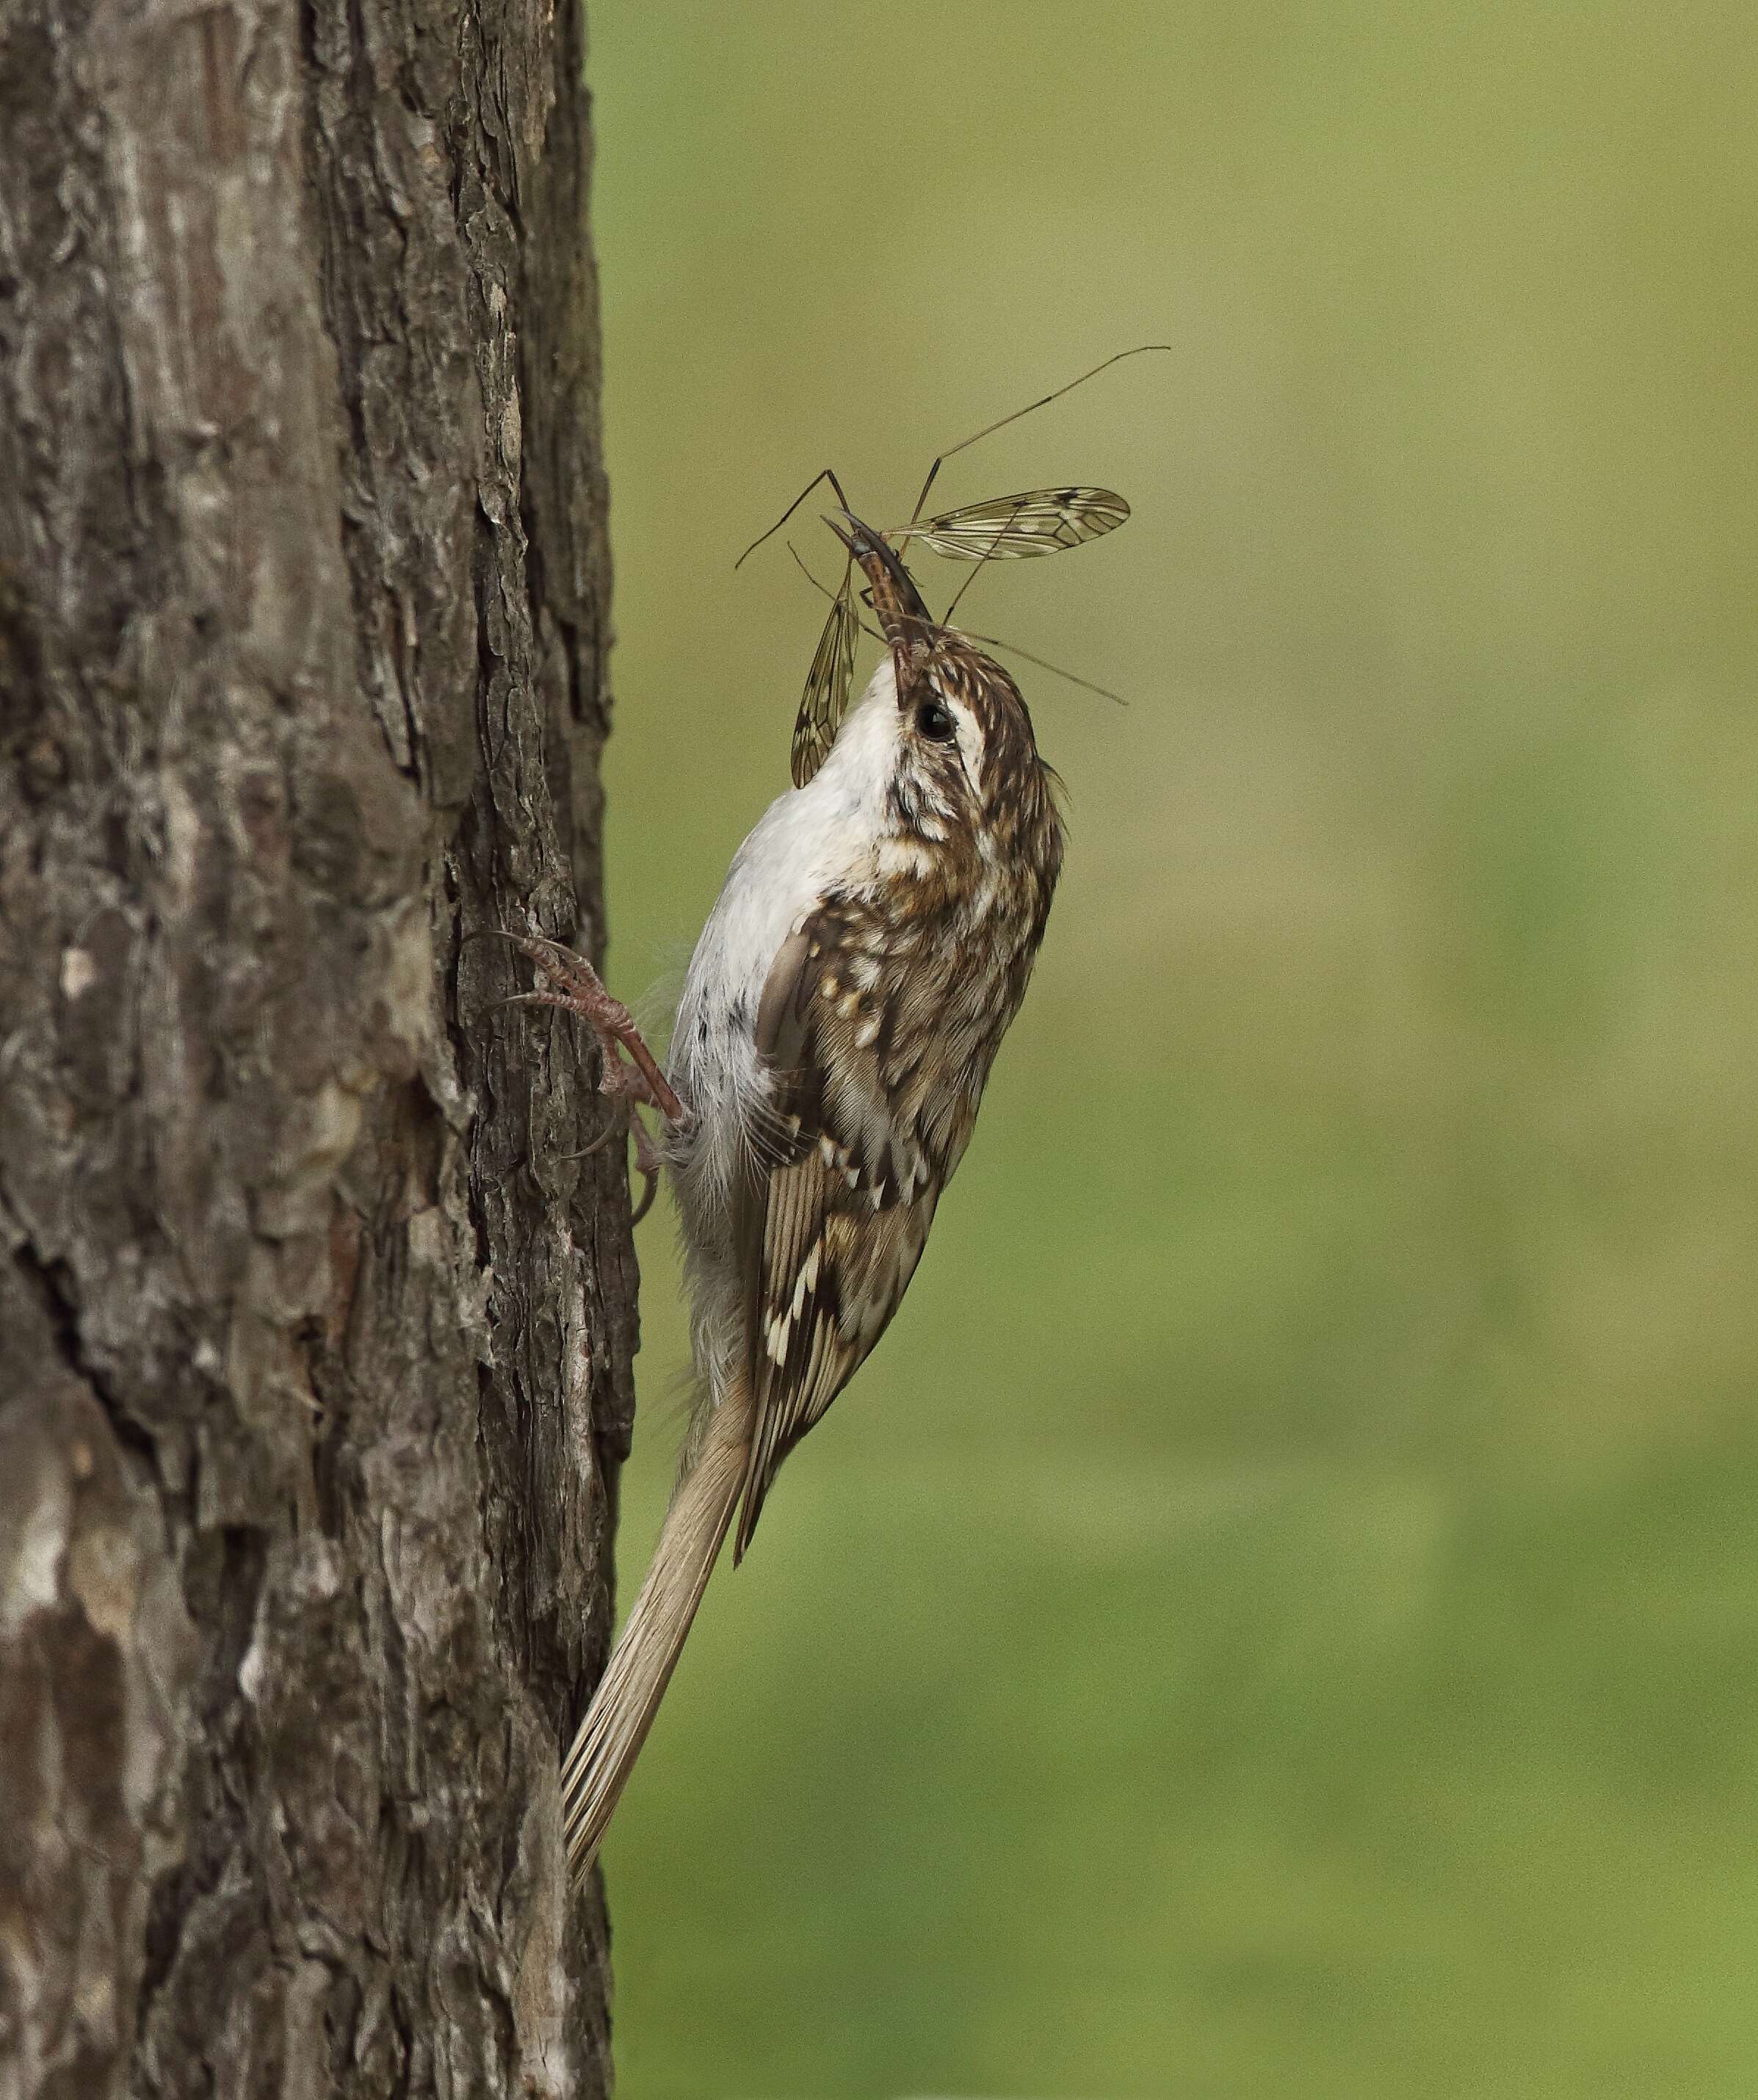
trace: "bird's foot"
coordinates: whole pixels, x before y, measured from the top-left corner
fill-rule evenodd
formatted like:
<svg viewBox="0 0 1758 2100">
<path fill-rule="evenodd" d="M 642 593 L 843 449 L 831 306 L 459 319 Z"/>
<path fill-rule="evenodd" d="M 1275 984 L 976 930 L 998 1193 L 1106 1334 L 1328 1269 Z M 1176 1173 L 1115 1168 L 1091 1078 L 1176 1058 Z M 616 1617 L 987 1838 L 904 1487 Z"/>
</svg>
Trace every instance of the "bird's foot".
<svg viewBox="0 0 1758 2100">
<path fill-rule="evenodd" d="M 632 1118 L 637 1105 L 652 1106 L 669 1125 L 686 1123 L 688 1114 L 645 1043 L 628 1007 L 610 994 L 590 964 L 575 952 L 547 938 L 504 929 L 504 937 L 533 964 L 539 973 L 539 986 L 507 1002 L 547 1006 L 575 1013 L 586 1021 L 598 1037 L 604 1057 L 601 1092 L 627 1099 Z M 650 1144 L 643 1133 L 637 1145 L 649 1145 L 647 1159 L 653 1159 Z M 642 1172 L 651 1171 L 644 1160 Z"/>
</svg>

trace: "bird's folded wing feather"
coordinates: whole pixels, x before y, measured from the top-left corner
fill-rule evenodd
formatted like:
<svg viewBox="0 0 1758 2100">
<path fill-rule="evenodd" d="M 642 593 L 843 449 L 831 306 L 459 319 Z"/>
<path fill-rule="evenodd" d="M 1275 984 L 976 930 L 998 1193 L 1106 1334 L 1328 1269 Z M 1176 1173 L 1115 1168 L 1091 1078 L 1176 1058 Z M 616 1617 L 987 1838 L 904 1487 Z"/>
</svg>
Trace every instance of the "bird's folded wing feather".
<svg viewBox="0 0 1758 2100">
<path fill-rule="evenodd" d="M 927 1234 L 943 1175 L 916 1120 L 901 1119 L 882 1080 L 883 1060 L 897 1022 L 880 1008 L 886 972 L 861 967 L 860 916 L 827 903 L 784 944 L 767 978 L 757 1021 L 758 1048 L 774 1075 L 774 1117 L 764 1129 L 762 1169 L 743 1229 L 756 1421 L 736 1550 L 744 1551 L 778 1467 L 790 1449 L 817 1421 L 883 1332 L 913 1273 Z"/>
</svg>

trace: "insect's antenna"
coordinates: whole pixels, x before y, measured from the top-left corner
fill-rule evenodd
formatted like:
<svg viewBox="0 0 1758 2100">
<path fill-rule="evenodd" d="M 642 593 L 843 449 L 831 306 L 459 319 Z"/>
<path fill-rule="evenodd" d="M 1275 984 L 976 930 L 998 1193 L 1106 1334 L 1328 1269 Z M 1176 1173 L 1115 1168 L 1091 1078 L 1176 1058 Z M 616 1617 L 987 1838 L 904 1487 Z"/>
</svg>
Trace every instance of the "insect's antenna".
<svg viewBox="0 0 1758 2100">
<path fill-rule="evenodd" d="M 825 597 L 835 602 L 841 596 L 840 591 L 833 591 L 814 576 L 791 542 L 786 542 L 788 550 L 810 584 Z M 879 631 L 866 624 L 857 614 L 857 623 L 862 633 L 883 643 L 885 638 Z M 848 584 L 848 573 L 853 564 L 851 556 L 845 565 L 844 589 Z"/>
<path fill-rule="evenodd" d="M 1145 352 L 1171 351 L 1173 345 L 1148 343 L 1113 355 L 1086 373 L 1029 404 L 1001 418 L 942 452 L 932 464 L 910 521 L 912 527 L 919 520 L 931 488 L 944 461 L 985 437 L 1070 392 L 1117 362 Z"/>
<path fill-rule="evenodd" d="M 969 630 L 959 630 L 967 640 L 1003 651 L 1060 677 L 1070 684 L 1126 708 L 1130 704 L 1123 695 L 1082 677 L 1016 645 L 998 638 L 976 633 Z"/>
<path fill-rule="evenodd" d="M 746 549 L 734 565 L 735 571 L 754 551 L 782 527 L 806 498 L 821 483 L 827 481 L 836 494 L 839 504 L 846 510 L 846 499 L 833 470 L 828 467 L 820 470 L 786 508 L 778 520 Z"/>
</svg>

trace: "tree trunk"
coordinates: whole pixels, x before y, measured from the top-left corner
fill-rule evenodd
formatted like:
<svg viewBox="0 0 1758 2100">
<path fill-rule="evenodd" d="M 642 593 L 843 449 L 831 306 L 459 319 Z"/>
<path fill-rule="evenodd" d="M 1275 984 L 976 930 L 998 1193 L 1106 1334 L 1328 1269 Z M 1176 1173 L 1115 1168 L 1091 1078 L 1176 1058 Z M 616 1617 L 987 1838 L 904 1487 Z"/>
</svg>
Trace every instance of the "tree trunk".
<svg viewBox="0 0 1758 2100">
<path fill-rule="evenodd" d="M 557 1824 L 557 1758 L 607 1646 L 614 1480 L 630 1425 L 635 1286 L 622 1146 L 579 1156 L 607 1127 L 590 1045 L 536 1009 L 494 1005 L 518 983 L 498 925 L 525 923 L 601 948 L 598 754 L 606 726 L 607 585 L 595 286 L 584 223 L 589 137 L 578 0 L 511 0 L 489 11 L 438 0 L 3 0 L 0 21 L 0 2096 L 601 2095 L 607 2089 L 606 1925 L 598 1902 L 569 1903 Z"/>
</svg>

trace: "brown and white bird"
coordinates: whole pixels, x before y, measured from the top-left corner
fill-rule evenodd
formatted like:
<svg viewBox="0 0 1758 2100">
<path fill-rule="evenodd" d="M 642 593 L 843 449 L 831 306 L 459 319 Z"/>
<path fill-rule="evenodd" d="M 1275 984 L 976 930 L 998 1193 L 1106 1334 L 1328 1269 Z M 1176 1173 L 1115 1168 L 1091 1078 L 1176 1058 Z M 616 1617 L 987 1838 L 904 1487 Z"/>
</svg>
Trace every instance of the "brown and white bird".
<svg viewBox="0 0 1758 2100">
<path fill-rule="evenodd" d="M 922 1253 L 940 1197 L 963 1156 L 999 1042 L 1020 1007 L 1043 933 L 1064 849 L 1051 772 L 1038 756 L 1028 709 L 1008 673 L 955 630 L 935 624 L 902 562 L 881 537 L 846 514 L 833 523 L 864 574 L 888 653 L 813 778 L 773 804 L 741 847 L 695 949 L 676 1017 L 668 1074 L 661 1074 L 628 1015 L 579 959 L 547 942 L 518 940 L 547 981 L 530 999 L 583 1013 L 604 1039 L 606 1088 L 653 1105 L 665 1121 L 663 1154 L 681 1212 L 699 1399 L 653 1562 L 562 1769 L 566 1845 L 575 1877 L 588 1868 L 671 1674 L 735 1511 L 742 1555 L 781 1462 L 859 1368 L 895 1313 Z"/>
</svg>

